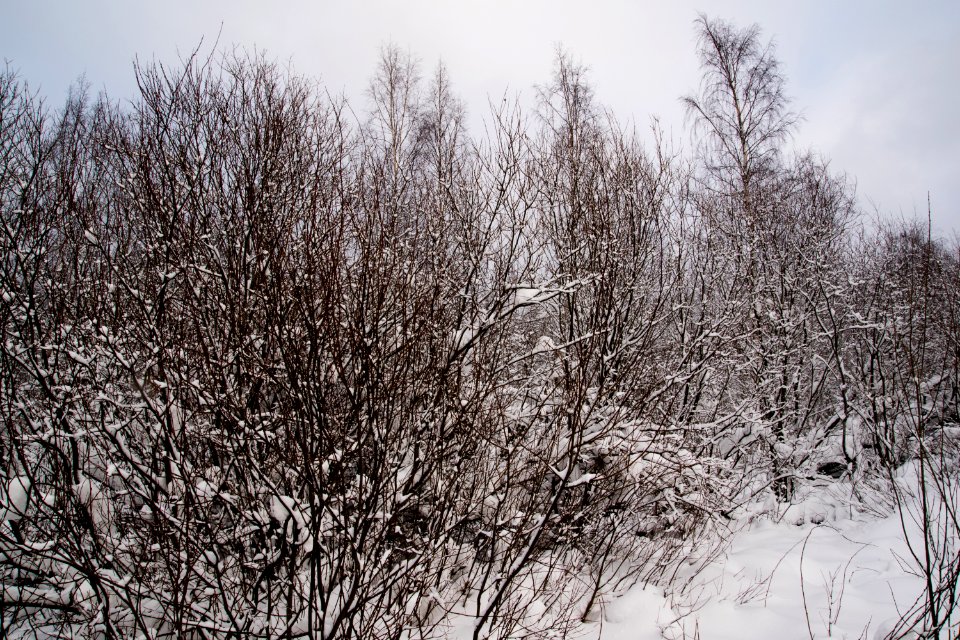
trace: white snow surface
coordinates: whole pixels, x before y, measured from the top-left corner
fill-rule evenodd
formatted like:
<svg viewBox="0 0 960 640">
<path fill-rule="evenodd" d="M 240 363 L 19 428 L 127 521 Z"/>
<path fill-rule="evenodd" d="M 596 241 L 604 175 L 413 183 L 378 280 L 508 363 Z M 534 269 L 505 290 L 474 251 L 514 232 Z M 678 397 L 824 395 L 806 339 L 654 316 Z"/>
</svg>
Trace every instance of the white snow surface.
<svg viewBox="0 0 960 640">
<path fill-rule="evenodd" d="M 620 596 L 607 602 L 599 621 L 585 625 L 583 637 L 600 640 L 677 640 L 685 638 L 707 640 L 781 640 L 819 638 L 884 639 L 924 591 L 903 532 L 919 543 L 919 528 L 908 516 L 905 526 L 896 512 L 880 518 L 834 504 L 821 493 L 777 514 L 760 514 L 733 536 L 725 553 L 696 574 L 692 571 L 685 589 L 678 579 L 669 593 L 653 585 L 637 584 Z M 960 638 L 960 621 L 954 620 L 949 630 L 942 631 L 940 638 Z"/>
</svg>

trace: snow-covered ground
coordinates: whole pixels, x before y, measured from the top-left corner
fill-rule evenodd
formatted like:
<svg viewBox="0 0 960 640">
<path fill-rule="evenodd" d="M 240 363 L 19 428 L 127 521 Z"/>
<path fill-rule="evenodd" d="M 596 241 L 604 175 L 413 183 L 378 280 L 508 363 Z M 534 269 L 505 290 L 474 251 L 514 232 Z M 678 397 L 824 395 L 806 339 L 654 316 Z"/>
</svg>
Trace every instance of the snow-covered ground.
<svg viewBox="0 0 960 640">
<path fill-rule="evenodd" d="M 784 510 L 756 514 L 732 539 L 727 551 L 693 576 L 681 592 L 679 583 L 670 594 L 649 585 L 639 584 L 606 605 L 601 621 L 586 627 L 586 636 L 603 640 L 671 640 L 683 638 L 710 640 L 788 640 L 796 638 L 863 638 L 867 640 L 884 639 L 923 593 L 923 584 L 907 544 L 904 531 L 918 544 L 922 540 L 917 526 L 908 515 L 905 527 L 896 511 L 887 515 L 863 512 L 842 497 L 842 484 L 812 489 L 805 500 Z M 960 624 L 955 619 L 949 630 L 942 631 L 940 638 L 960 638 Z M 910 471 L 906 470 L 903 478 L 909 483 Z"/>
</svg>

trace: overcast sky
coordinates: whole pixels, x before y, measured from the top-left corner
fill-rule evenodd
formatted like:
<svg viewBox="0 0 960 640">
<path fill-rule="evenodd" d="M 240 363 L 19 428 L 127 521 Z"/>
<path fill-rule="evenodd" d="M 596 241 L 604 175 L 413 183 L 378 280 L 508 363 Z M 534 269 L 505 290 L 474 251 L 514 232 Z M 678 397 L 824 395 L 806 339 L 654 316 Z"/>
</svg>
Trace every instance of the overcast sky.
<svg viewBox="0 0 960 640">
<path fill-rule="evenodd" d="M 133 58 L 171 63 L 204 42 L 257 48 L 291 65 L 299 73 L 318 78 L 330 89 L 360 101 L 382 44 L 394 43 L 418 56 L 426 73 L 442 59 L 476 127 L 486 110 L 488 96 L 498 98 L 506 92 L 532 95 L 534 85 L 549 81 L 556 44 L 561 44 L 587 67 L 598 98 L 619 116 L 645 127 L 654 115 L 679 143 L 687 144 L 678 97 L 695 89 L 699 78 L 693 22 L 699 11 L 743 26 L 755 23 L 775 42 L 795 109 L 805 115 L 795 143 L 830 158 L 833 169 L 855 178 L 863 207 L 888 215 L 926 216 L 927 191 L 932 195 L 934 227 L 943 235 L 960 234 L 960 1 L 814 0 L 788 2 L 742 0 L 631 2 L 408 0 L 284 2 L 169 0 L 161 2 L 86 0 L 0 0 L 0 55 L 54 105 L 61 103 L 71 83 L 83 73 L 95 90 L 104 89 L 115 99 L 134 95 Z"/>
</svg>

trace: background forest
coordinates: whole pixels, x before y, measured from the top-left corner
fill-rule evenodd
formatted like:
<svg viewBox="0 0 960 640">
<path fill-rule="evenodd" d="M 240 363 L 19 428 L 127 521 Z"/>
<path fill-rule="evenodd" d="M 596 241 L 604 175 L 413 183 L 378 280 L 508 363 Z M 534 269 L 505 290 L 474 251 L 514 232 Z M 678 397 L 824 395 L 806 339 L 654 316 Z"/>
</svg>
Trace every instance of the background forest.
<svg viewBox="0 0 960 640">
<path fill-rule="evenodd" d="M 934 637 L 955 622 L 959 588 L 960 246 L 933 238 L 928 221 L 870 221 L 857 209 L 851 183 L 815 154 L 787 153 L 796 122 L 776 59 L 757 31 L 702 18 L 698 24 L 702 78 L 685 101 L 697 143 L 682 151 L 663 141 L 647 147 L 594 100 L 584 69 L 562 53 L 532 112 L 508 100 L 493 105 L 482 136 L 467 135 L 462 107 L 443 68 L 424 79 L 410 55 L 388 47 L 362 104 L 354 105 L 256 55 L 191 56 L 178 67 L 137 66 L 139 97 L 126 105 L 76 89 L 62 109 L 51 110 L 10 70 L 0 76 L 0 419 L 0 570 L 3 637 L 212 638 L 501 638 L 563 636 L 636 581 L 682 590 L 678 572 L 721 554 L 731 533 L 751 518 L 778 518 L 812 486 L 828 485 L 850 510 L 913 517 L 923 534 L 907 542 L 925 590 L 889 636 Z M 902 469 L 916 472 L 920 511 L 906 511 Z"/>
</svg>

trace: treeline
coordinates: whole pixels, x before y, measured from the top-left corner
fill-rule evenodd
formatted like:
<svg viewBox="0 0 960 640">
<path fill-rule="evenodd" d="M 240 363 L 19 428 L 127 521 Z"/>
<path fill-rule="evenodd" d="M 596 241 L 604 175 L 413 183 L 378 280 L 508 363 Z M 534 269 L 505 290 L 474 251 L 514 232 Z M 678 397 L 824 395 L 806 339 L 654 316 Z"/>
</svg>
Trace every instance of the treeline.
<svg viewBox="0 0 960 640">
<path fill-rule="evenodd" d="M 814 154 L 790 156 L 784 144 L 795 125 L 776 60 L 757 32 L 703 19 L 698 23 L 703 74 L 699 92 L 686 98 L 699 141 L 688 154 L 661 143 L 647 149 L 595 101 L 583 69 L 562 54 L 532 113 L 506 101 L 489 115 L 484 137 L 467 135 L 462 107 L 443 68 L 423 80 L 410 56 L 387 48 L 360 108 L 258 56 L 231 55 L 137 68 L 139 97 L 123 105 L 78 89 L 53 112 L 10 70 L 0 77 L 0 324 L 0 509 L 0 574 L 3 632 L 36 637 L 298 638 L 536 637 L 591 619 L 617 589 L 638 579 L 669 585 L 680 560 L 707 559 L 748 505 L 769 496 L 787 504 L 813 476 L 833 475 L 868 502 L 886 494 L 892 508 L 902 498 L 895 476 L 904 461 L 920 460 L 927 539 L 915 558 L 928 579 L 925 597 L 910 614 L 934 634 L 953 608 L 957 585 L 955 445 L 960 354 L 960 254 L 918 222 L 863 224 L 850 184 Z"/>
</svg>

